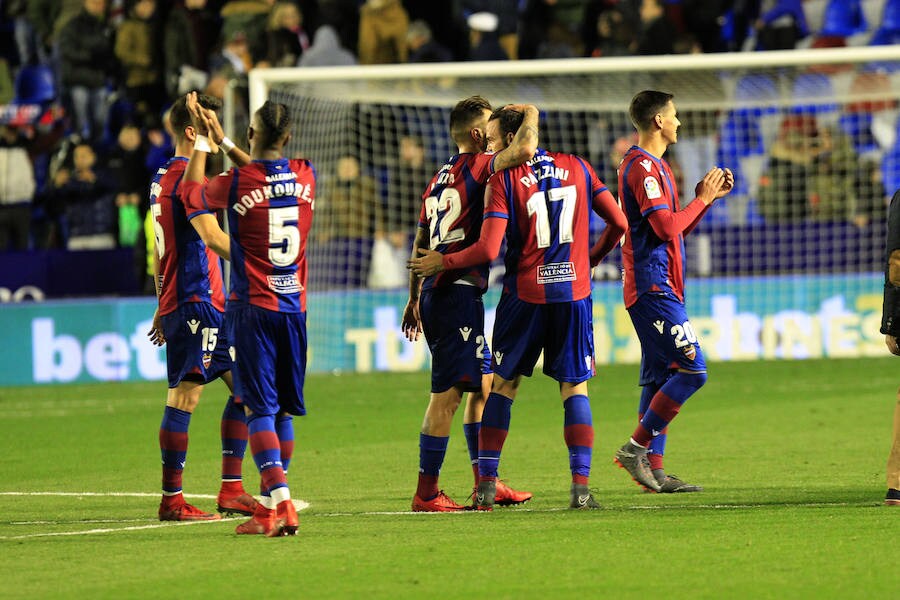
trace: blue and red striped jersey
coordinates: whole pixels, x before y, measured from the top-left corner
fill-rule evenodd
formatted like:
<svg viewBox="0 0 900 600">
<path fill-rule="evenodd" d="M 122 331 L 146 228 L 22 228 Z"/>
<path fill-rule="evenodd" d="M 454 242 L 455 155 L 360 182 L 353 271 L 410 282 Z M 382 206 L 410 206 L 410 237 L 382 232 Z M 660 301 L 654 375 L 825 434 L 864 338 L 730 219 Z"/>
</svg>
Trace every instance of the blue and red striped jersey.
<svg viewBox="0 0 900 600">
<path fill-rule="evenodd" d="M 668 292 L 684 302 L 684 237 L 681 232 L 667 242 L 660 239 L 654 231 L 649 221 L 649 215 L 655 211 L 666 210 L 677 212 L 680 208 L 674 175 L 666 161 L 656 157 L 637 146 L 632 146 L 624 156 L 618 170 L 619 193 L 621 206 L 627 218 L 628 224 L 622 251 L 624 272 L 624 302 L 626 307 L 633 305 L 641 295 L 650 292 Z"/>
<path fill-rule="evenodd" d="M 581 157 L 538 149 L 534 157 L 523 165 L 499 172 L 490 179 L 488 189 L 489 197 L 484 215 L 485 219 L 495 217 L 508 219 L 506 230 L 507 247 L 505 261 L 504 291 L 516 294 L 519 299 L 531 303 L 542 304 L 581 300 L 591 294 L 589 219 L 595 197 L 605 192 L 609 197 L 609 210 L 617 208 L 605 185 L 599 180 L 591 167 Z"/>
<path fill-rule="evenodd" d="M 181 189 L 182 179 L 188 160 L 183 157 L 174 157 L 157 170 L 150 187 L 150 206 L 160 267 L 157 275 L 161 291 L 159 297 L 159 314 L 164 315 L 175 311 L 180 304 L 194 302 L 207 302 L 222 312 L 225 303 L 224 288 L 218 256 L 206 246 L 190 223 Z"/>
<path fill-rule="evenodd" d="M 231 278 L 228 304 L 250 304 L 273 311 L 293 313 L 306 311 L 306 290 L 308 270 L 305 250 L 313 216 L 316 179 L 315 169 L 308 160 L 282 158 L 274 160 L 256 160 L 245 166 L 231 169 L 215 177 L 202 187 L 189 182 L 189 218 L 214 209 L 225 208 L 231 237 Z"/>
<path fill-rule="evenodd" d="M 477 242 L 480 234 L 484 204 L 485 185 L 492 172 L 494 153 L 462 153 L 451 157 L 438 171 L 424 192 L 418 226 L 428 231 L 429 248 L 447 254 L 459 251 Z M 422 287 L 426 289 L 447 285 L 462 280 L 484 289 L 488 286 L 489 262 L 466 268 L 448 270 L 425 278 Z"/>
</svg>

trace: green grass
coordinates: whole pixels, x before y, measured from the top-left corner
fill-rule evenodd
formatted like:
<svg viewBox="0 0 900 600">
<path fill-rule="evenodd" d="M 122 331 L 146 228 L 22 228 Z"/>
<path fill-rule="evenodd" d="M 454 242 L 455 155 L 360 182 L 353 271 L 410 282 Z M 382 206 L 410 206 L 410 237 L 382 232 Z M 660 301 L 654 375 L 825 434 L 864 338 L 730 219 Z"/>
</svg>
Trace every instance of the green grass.
<svg viewBox="0 0 900 600">
<path fill-rule="evenodd" d="M 0 598 L 158 598 L 170 595 L 191 598 L 246 598 L 289 593 L 291 598 L 567 598 L 690 598 L 894 598 L 900 581 L 897 569 L 900 510 L 881 506 L 897 380 L 894 359 L 713 364 L 708 385 L 689 402 L 672 429 L 666 466 L 672 471 L 707 488 L 701 495 L 644 495 L 610 459 L 633 429 L 638 393 L 635 366 L 605 367 L 590 385 L 596 435 L 592 483 L 605 510 L 586 513 L 568 511 L 568 466 L 562 436 L 562 413 L 555 384 L 541 375 L 523 382 L 500 469 L 513 485 L 536 493 L 526 507 L 449 515 L 407 514 L 417 474 L 417 436 L 427 398 L 428 374 L 311 376 L 305 388 L 310 415 L 296 421 L 297 450 L 290 474 L 292 494 L 309 502 L 296 538 L 268 539 L 234 536 L 235 520 L 190 525 L 162 524 L 155 520 L 160 473 L 157 434 L 165 392 L 165 384 L 110 384 L 0 389 L 0 492 L 146 492 L 148 497 L 101 495 L 0 495 Z M 214 495 L 219 486 L 218 421 L 226 391 L 218 382 L 208 389 L 192 421 L 185 492 Z M 441 480 L 444 489 L 459 501 L 471 492 L 471 478 L 459 414 Z M 258 478 L 250 460 L 244 462 L 248 490 L 256 486 Z M 211 510 L 215 501 L 198 498 L 197 505 Z"/>
</svg>

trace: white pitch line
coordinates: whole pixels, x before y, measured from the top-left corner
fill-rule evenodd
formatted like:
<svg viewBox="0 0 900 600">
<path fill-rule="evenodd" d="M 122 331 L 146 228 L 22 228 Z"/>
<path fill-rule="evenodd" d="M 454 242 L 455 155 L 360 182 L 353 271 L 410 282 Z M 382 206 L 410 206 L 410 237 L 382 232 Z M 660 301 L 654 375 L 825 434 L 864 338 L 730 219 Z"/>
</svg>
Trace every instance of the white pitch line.
<svg viewBox="0 0 900 600">
<path fill-rule="evenodd" d="M 148 525 L 123 527 L 119 528 L 108 528 L 77 531 L 52 532 L 11 536 L 0 536 L 0 540 L 12 540 L 45 537 L 84 535 L 110 533 L 160 528 L 165 527 L 176 527 L 232 521 L 238 519 L 233 517 L 210 521 L 195 521 L 173 522 L 159 523 Z"/>
</svg>

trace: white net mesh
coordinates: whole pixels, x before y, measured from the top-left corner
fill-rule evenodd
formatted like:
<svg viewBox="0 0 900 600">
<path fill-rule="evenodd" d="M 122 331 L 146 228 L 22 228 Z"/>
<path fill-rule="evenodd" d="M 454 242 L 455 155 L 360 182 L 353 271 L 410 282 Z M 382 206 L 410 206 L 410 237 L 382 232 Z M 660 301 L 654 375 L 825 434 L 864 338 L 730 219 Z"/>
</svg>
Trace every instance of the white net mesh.
<svg viewBox="0 0 900 600">
<path fill-rule="evenodd" d="M 900 95 L 900 62 L 897 47 L 743 55 L 559 61 L 394 68 L 255 71 L 253 106 L 266 98 L 287 104 L 294 112 L 296 126 L 290 152 L 311 158 L 320 173 L 315 222 L 308 247 L 310 263 L 310 329 L 313 370 L 417 369 L 427 366 L 424 348 L 404 345 L 399 336 L 399 312 L 405 302 L 405 263 L 418 215 L 421 192 L 445 159 L 454 152 L 447 131 L 448 110 L 460 99 L 478 93 L 495 104 L 534 102 L 541 110 L 541 147 L 583 155 L 614 191 L 618 158 L 636 139 L 626 111 L 632 95 L 645 88 L 673 92 L 680 121 L 679 140 L 664 156 L 675 171 L 683 204 L 693 199 L 693 186 L 713 164 L 733 169 L 737 187 L 727 199 L 714 206 L 688 241 L 688 309 L 710 359 L 867 355 L 877 351 L 882 259 L 887 198 L 900 186 L 900 147 L 897 99 Z M 598 363 L 640 359 L 621 301 L 620 258 L 617 250 L 595 274 L 595 311 Z"/>
</svg>

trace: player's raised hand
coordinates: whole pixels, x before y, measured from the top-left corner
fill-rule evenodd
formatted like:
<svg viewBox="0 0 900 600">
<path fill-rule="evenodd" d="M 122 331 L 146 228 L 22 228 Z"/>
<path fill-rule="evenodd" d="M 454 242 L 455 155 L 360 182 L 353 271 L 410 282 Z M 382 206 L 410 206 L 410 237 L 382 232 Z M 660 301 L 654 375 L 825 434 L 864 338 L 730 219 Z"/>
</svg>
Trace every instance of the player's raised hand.
<svg viewBox="0 0 900 600">
<path fill-rule="evenodd" d="M 417 276 L 422 277 L 433 275 L 444 270 L 443 265 L 443 255 L 439 252 L 420 247 L 417 251 L 420 256 L 409 260 L 407 264 L 407 268 L 415 273 Z"/>
<path fill-rule="evenodd" d="M 418 302 L 409 300 L 404 310 L 401 324 L 401 328 L 407 340 L 413 342 L 418 340 L 422 332 L 422 328 L 418 306 Z"/>
<path fill-rule="evenodd" d="M 222 140 L 226 137 L 222 126 L 215 111 L 211 109 L 200 107 L 201 115 L 204 119 L 204 123 L 207 128 L 210 140 L 217 144 L 221 144 Z"/>
<path fill-rule="evenodd" d="M 721 197 L 717 195 L 720 191 L 726 180 L 725 172 L 721 168 L 715 167 L 709 170 L 701 181 L 695 186 L 695 196 L 709 206 L 716 198 Z"/>
<path fill-rule="evenodd" d="M 192 91 L 186 95 L 186 106 L 191 117 L 192 124 L 197 134 L 206 136 L 209 132 L 202 114 L 202 108 L 199 104 L 197 93 Z"/>
</svg>

